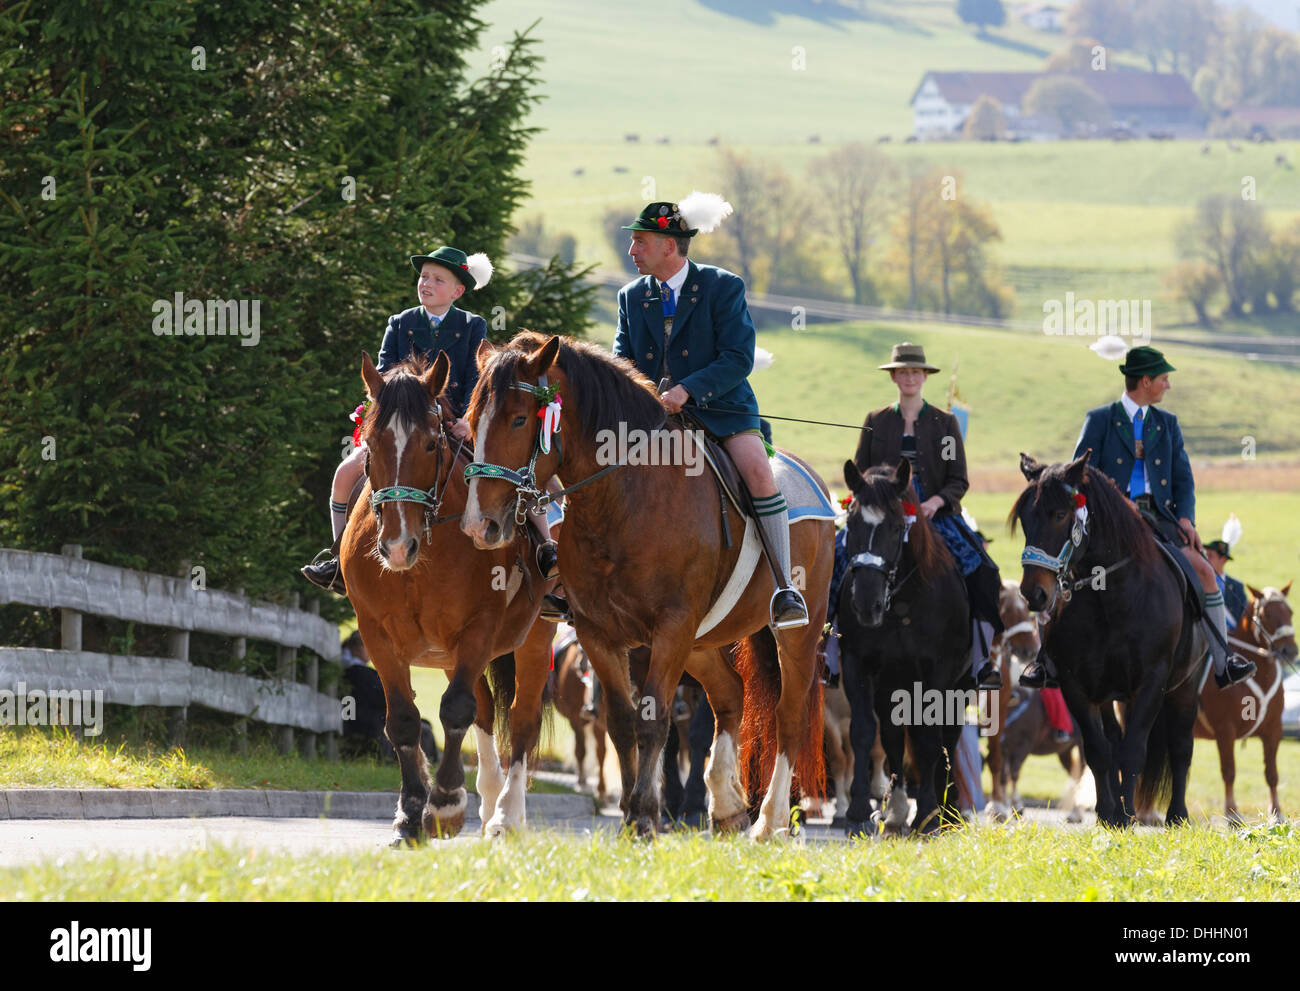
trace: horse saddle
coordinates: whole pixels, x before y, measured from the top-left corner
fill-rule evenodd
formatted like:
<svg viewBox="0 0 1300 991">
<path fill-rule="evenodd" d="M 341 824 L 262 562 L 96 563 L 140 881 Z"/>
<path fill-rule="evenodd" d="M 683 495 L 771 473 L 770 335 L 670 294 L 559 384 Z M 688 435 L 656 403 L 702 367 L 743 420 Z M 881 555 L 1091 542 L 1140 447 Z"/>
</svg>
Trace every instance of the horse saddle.
<svg viewBox="0 0 1300 991">
<path fill-rule="evenodd" d="M 1206 593 L 1202 587 L 1200 577 L 1178 547 L 1171 543 L 1150 518 L 1144 514 L 1164 558 L 1180 581 L 1184 603 L 1195 621 L 1202 619 L 1206 613 Z"/>
</svg>

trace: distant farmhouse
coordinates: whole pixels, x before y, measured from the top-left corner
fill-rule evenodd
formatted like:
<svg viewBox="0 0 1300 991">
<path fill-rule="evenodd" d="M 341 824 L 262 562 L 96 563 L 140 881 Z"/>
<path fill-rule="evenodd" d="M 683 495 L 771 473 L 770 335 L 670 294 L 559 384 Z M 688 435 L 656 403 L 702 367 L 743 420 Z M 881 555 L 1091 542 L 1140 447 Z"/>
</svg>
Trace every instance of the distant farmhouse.
<svg viewBox="0 0 1300 991">
<path fill-rule="evenodd" d="M 1017 15 L 1023 23 L 1032 29 L 1045 32 L 1058 33 L 1063 32 L 1065 19 L 1063 8 L 1043 3 L 1035 3 L 1022 5 L 1017 11 Z"/>
<path fill-rule="evenodd" d="M 1032 84 L 1050 74 L 1038 72 L 927 72 L 910 100 L 914 113 L 914 136 L 921 140 L 950 138 L 959 135 L 973 104 L 983 94 L 999 102 L 1011 137 L 1044 141 L 1061 137 L 1059 126 L 1055 122 L 1028 117 L 1021 113 L 1021 105 Z M 1109 106 L 1114 126 L 1141 132 L 1153 131 L 1179 137 L 1203 136 L 1207 119 L 1193 90 L 1182 74 L 1112 70 L 1070 74 L 1091 88 Z"/>
</svg>

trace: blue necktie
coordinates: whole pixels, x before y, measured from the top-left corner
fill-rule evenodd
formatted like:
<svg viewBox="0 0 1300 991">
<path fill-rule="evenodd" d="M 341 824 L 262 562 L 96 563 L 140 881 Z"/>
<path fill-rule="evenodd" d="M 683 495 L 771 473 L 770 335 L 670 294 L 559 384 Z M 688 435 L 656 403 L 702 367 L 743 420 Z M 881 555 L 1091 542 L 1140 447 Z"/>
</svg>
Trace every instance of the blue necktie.
<svg viewBox="0 0 1300 991">
<path fill-rule="evenodd" d="M 672 317 L 675 313 L 675 299 L 673 291 L 669 285 L 665 283 L 661 283 L 663 313 L 665 317 Z"/>
<path fill-rule="evenodd" d="M 1130 498 L 1135 500 L 1146 492 L 1146 485 L 1144 467 L 1144 458 L 1136 456 L 1133 470 L 1129 482 L 1129 492 Z M 1133 419 L 1133 430 L 1136 447 L 1140 450 L 1143 438 L 1143 414 L 1140 408 Z"/>
</svg>

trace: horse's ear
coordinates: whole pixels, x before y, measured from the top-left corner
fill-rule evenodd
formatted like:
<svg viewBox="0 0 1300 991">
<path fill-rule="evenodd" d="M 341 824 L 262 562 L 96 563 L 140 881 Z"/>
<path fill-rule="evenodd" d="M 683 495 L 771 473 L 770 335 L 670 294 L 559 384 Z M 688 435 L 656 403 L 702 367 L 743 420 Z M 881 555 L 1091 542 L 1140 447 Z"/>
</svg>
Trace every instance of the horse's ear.
<svg viewBox="0 0 1300 991">
<path fill-rule="evenodd" d="M 439 351 L 438 355 L 432 366 L 420 378 L 421 385 L 426 389 L 431 401 L 436 401 L 446 385 L 450 367 L 450 359 L 445 351 Z"/>
<path fill-rule="evenodd" d="M 1085 481 L 1087 468 L 1091 454 L 1091 449 L 1087 449 L 1080 457 L 1069 463 L 1065 471 L 1065 478 L 1069 483 L 1077 488 Z"/>
<path fill-rule="evenodd" d="M 909 459 L 903 458 L 895 470 L 895 487 L 900 499 L 908 489 L 911 483 L 912 473 L 911 463 Z"/>
<path fill-rule="evenodd" d="M 844 467 L 844 480 L 851 493 L 856 494 L 864 483 L 863 477 L 852 460 L 846 460 Z"/>
<path fill-rule="evenodd" d="M 1284 598 L 1288 597 L 1290 589 L 1292 585 L 1291 580 L 1285 586 L 1281 588 L 1281 592 Z"/>
<path fill-rule="evenodd" d="M 491 358 L 497 351 L 497 347 L 485 338 L 480 344 L 476 353 L 476 363 L 479 370 L 483 371 L 486 365 Z"/>
<path fill-rule="evenodd" d="M 368 396 L 372 401 L 376 400 L 383 385 L 383 378 L 376 368 L 367 352 L 363 351 L 362 377 Z"/>
<path fill-rule="evenodd" d="M 1254 599 L 1261 600 L 1265 597 L 1262 591 L 1247 583 L 1246 586 Z M 1288 582 L 1288 590 L 1290 586 Z"/>
<path fill-rule="evenodd" d="M 1021 451 L 1020 458 L 1020 468 L 1027 481 L 1032 482 L 1036 482 L 1046 467 L 1027 454 Z"/>
<path fill-rule="evenodd" d="M 557 356 L 560 345 L 560 337 L 552 336 L 541 349 L 529 357 L 529 365 L 535 375 L 545 374 L 552 366 Z"/>
</svg>

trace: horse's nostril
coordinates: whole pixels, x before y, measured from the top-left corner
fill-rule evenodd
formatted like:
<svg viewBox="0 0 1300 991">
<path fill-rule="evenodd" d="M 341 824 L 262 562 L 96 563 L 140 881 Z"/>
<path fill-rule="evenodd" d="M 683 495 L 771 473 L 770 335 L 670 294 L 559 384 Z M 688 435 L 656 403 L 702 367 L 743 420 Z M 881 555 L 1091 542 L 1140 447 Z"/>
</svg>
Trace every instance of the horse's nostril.
<svg viewBox="0 0 1300 991">
<path fill-rule="evenodd" d="M 418 541 L 414 538 L 410 538 L 407 543 L 407 553 L 409 558 L 414 558 L 418 550 Z"/>
<path fill-rule="evenodd" d="M 390 554 L 389 548 L 383 540 L 377 542 L 380 555 L 387 560 Z"/>
</svg>

